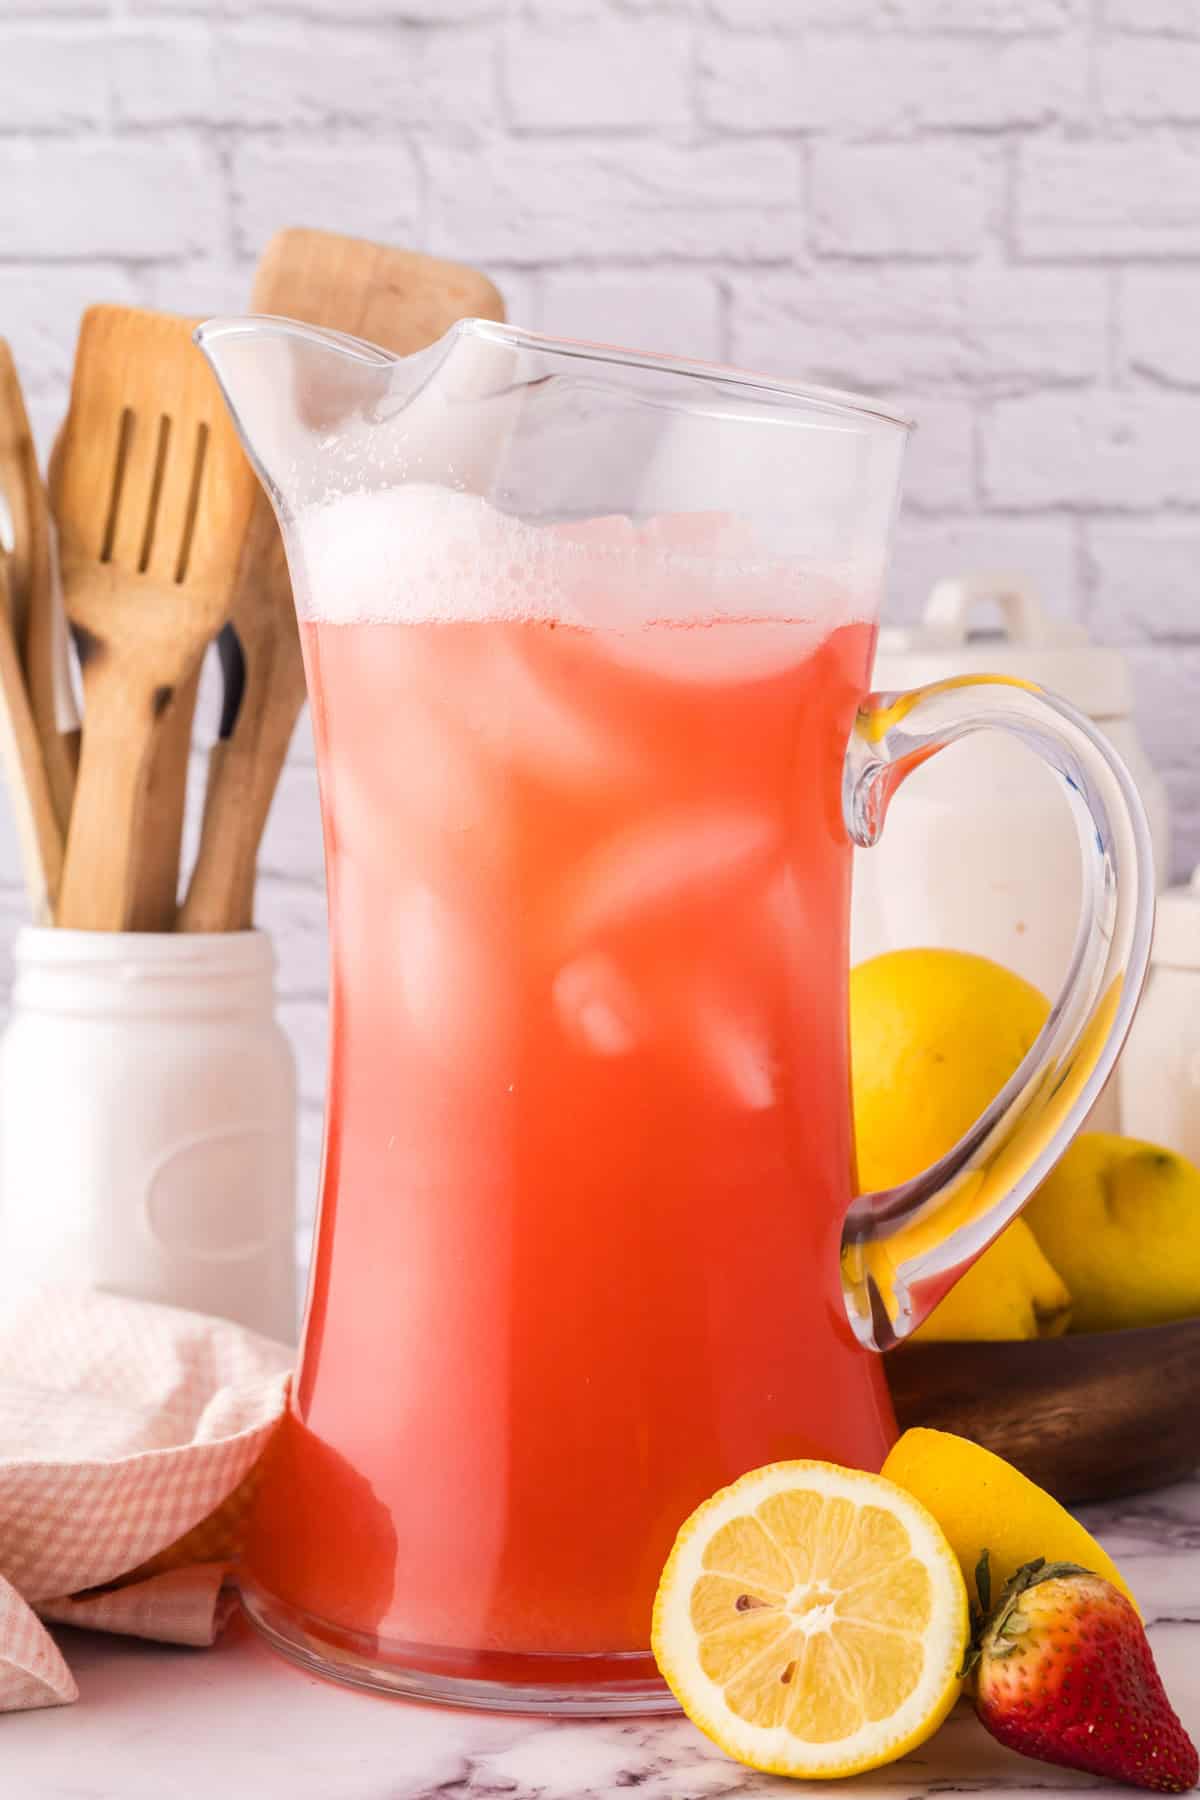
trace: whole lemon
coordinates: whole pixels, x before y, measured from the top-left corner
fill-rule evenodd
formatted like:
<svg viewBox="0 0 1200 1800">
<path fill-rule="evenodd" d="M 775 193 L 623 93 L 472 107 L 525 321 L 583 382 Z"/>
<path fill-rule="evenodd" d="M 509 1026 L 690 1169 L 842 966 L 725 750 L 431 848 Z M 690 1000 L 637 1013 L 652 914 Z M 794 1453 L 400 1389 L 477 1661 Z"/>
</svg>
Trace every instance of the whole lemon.
<svg viewBox="0 0 1200 1800">
<path fill-rule="evenodd" d="M 1098 1331 L 1162 1323 L 1200 1313 L 1200 1169 L 1178 1154 L 1141 1141 L 1103 1133 L 1085 1133 L 1076 1138 L 1031 1201 L 1026 1212 L 1038 1239 L 1065 1279 L 1073 1295 L 1073 1330 Z"/>
<path fill-rule="evenodd" d="M 1059 1335 L 1066 1331 L 1072 1313 L 1072 1295 L 1024 1219 L 1016 1219 L 955 1284 L 913 1336 L 914 1341 L 955 1341 L 989 1339 L 1029 1339 Z"/>
<path fill-rule="evenodd" d="M 1035 1040 L 1049 1012 L 1048 1002 L 1034 986 L 995 962 L 973 954 L 945 949 L 913 949 L 889 952 L 857 965 L 850 975 L 851 1062 L 859 1181 L 863 1192 L 889 1187 L 915 1176 L 952 1148 L 1011 1076 Z"/>
<path fill-rule="evenodd" d="M 1049 1010 L 1045 997 L 1024 979 L 984 957 L 946 949 L 914 949 L 886 953 L 856 966 L 850 976 L 851 1061 L 859 1180 L 864 1191 L 893 1186 L 920 1173 L 954 1145 L 1013 1074 L 1036 1037 Z M 1017 1219 L 959 1281 L 914 1336 L 926 1339 L 1023 1339 L 1057 1334 L 1067 1327 L 1072 1295 L 1026 1223 Z"/>
</svg>

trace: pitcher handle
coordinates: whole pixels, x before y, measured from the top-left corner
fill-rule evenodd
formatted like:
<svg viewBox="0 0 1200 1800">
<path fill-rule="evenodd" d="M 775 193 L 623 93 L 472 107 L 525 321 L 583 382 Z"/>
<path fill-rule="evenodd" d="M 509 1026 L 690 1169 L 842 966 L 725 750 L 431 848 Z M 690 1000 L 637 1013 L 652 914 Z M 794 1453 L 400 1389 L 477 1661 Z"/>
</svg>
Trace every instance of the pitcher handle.
<svg viewBox="0 0 1200 1800">
<path fill-rule="evenodd" d="M 908 775 L 930 757 L 971 732 L 994 729 L 1014 735 L 1042 758 L 1063 782 L 1080 840 L 1083 878 L 1082 912 L 1066 980 L 1041 1032 L 1013 1076 L 963 1138 L 934 1165 L 902 1185 L 857 1197 L 844 1223 L 841 1258 L 843 1292 L 851 1327 L 864 1346 L 884 1351 L 908 1337 L 971 1264 L 1018 1214 L 1084 1121 L 1114 1066 L 1135 1010 L 1147 968 L 1154 913 L 1153 859 L 1147 819 L 1131 777 L 1112 747 L 1075 708 L 1031 682 L 983 674 L 941 681 L 900 694 L 872 694 L 861 706 L 848 748 L 842 789 L 845 821 L 853 842 L 864 849 L 877 843 L 892 796 Z"/>
</svg>

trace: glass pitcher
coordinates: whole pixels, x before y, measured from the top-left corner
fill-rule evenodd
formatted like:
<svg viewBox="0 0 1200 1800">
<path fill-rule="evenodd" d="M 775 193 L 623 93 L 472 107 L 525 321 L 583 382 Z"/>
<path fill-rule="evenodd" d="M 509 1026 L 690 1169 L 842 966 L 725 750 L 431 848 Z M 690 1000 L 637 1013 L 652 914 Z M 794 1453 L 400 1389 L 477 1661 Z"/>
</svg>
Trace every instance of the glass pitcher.
<svg viewBox="0 0 1200 1800">
<path fill-rule="evenodd" d="M 1029 683 L 973 677 L 897 696 L 869 693 L 874 632 L 907 425 L 866 401 L 664 357 L 554 340 L 475 320 L 409 359 L 281 319 L 212 321 L 198 333 L 282 522 L 301 624 L 318 752 L 331 918 L 331 1052 L 320 1221 L 292 1406 L 265 1472 L 241 1579 L 248 1613 L 280 1649 L 325 1674 L 429 1699 L 567 1713 L 661 1710 L 668 1699 L 647 1650 L 654 1586 L 677 1527 L 701 1499 L 758 1464 L 801 1456 L 878 1469 L 895 1432 L 880 1352 L 904 1338 L 1020 1208 L 1085 1117 L 1123 1041 L 1145 968 L 1154 884 L 1146 825 L 1128 775 L 1080 715 Z M 855 1198 L 846 1032 L 851 844 L 873 844 L 896 786 L 923 761 L 969 731 L 1014 731 L 1058 771 L 1080 834 L 1087 899 L 1070 977 L 1037 1044 L 986 1114 L 938 1165 L 903 1188 Z"/>
</svg>

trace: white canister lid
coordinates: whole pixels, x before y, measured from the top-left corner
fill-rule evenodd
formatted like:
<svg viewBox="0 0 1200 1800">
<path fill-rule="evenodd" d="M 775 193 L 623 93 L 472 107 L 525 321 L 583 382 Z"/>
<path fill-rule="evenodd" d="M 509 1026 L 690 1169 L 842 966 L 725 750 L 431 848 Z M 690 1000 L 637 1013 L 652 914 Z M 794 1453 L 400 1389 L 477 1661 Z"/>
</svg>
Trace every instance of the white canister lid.
<svg viewBox="0 0 1200 1800">
<path fill-rule="evenodd" d="M 1126 660 L 1119 651 L 1092 644 L 1082 626 L 1050 617 L 1033 589 L 1023 577 L 1001 572 L 979 572 L 946 579 L 933 586 L 919 625 L 884 629 L 880 632 L 873 680 L 879 690 L 905 689 L 963 674 L 993 673 L 1032 680 L 1057 693 L 1093 720 L 1126 718 L 1133 710 L 1132 682 Z M 988 601 L 998 605 L 1004 625 L 1000 631 L 969 631 L 972 610 Z"/>
<path fill-rule="evenodd" d="M 1169 889 L 1158 896 L 1151 959 L 1154 964 L 1186 969 L 1200 969 L 1200 867 L 1196 868 L 1188 884 Z"/>
</svg>

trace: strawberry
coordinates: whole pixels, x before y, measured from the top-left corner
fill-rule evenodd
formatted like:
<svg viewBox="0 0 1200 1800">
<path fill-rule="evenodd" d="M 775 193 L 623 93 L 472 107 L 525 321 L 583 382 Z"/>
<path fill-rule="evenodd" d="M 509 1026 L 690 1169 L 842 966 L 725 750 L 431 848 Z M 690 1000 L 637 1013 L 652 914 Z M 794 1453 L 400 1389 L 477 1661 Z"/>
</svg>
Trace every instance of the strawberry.
<svg viewBox="0 0 1200 1800">
<path fill-rule="evenodd" d="M 975 1706 L 981 1722 L 997 1740 L 1022 1754 L 1170 1794 L 1194 1787 L 1200 1774 L 1196 1750 L 1168 1700 L 1139 1617 L 1129 1601 L 1106 1580 L 1073 1564 L 1034 1561 L 1017 1570 L 991 1616 L 986 1551 L 976 1576 L 981 1609 L 966 1667 L 975 1671 Z"/>
</svg>

